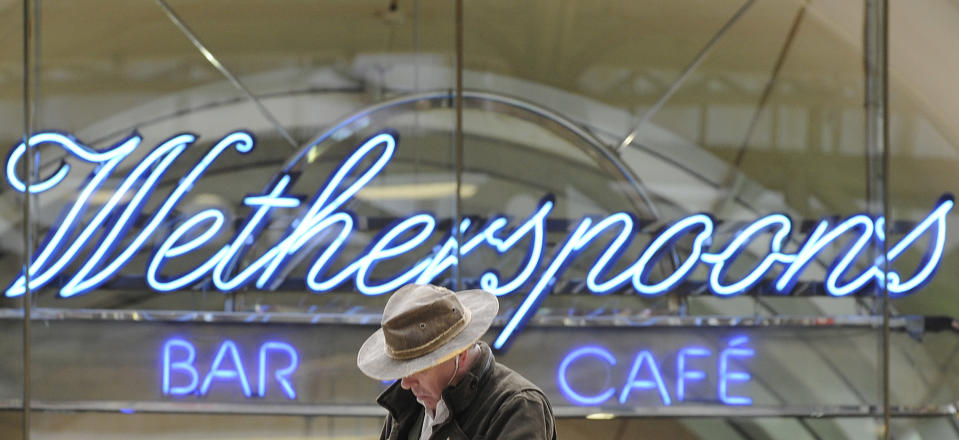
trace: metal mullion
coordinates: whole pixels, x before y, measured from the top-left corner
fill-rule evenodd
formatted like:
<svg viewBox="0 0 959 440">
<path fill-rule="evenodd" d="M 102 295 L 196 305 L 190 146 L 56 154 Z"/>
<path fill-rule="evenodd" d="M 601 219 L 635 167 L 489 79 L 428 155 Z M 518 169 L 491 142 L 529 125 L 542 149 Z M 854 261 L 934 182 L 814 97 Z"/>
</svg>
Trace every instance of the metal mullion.
<svg viewBox="0 0 959 440">
<path fill-rule="evenodd" d="M 463 143 L 463 62 L 464 54 L 463 41 L 464 37 L 463 20 L 463 0 L 455 0 L 455 50 L 456 54 L 455 77 L 455 95 L 454 100 L 456 120 L 455 125 L 454 143 L 455 157 L 455 211 L 454 222 L 452 226 L 456 239 L 455 289 L 462 290 L 462 276 L 461 253 L 462 233 L 460 226 L 462 215 L 462 181 L 464 148 Z"/>
<path fill-rule="evenodd" d="M 864 0 L 864 47 L 865 93 L 866 200 L 869 214 L 879 214 L 888 220 L 889 208 L 888 187 L 888 59 L 887 55 L 888 37 L 888 0 Z M 883 427 L 881 437 L 888 440 L 891 436 L 890 431 L 890 370 L 889 349 L 890 339 L 889 322 L 890 314 L 888 289 L 885 283 L 880 283 L 881 294 L 878 298 L 881 303 L 883 322 L 880 351 L 882 360 L 881 389 Z M 887 240 L 882 240 L 880 248 L 874 250 L 878 255 L 884 278 L 888 272 L 888 262 L 885 257 L 888 253 Z M 885 221 L 883 225 L 885 238 L 889 236 L 889 221 Z"/>
<path fill-rule="evenodd" d="M 30 143 L 35 115 L 34 89 L 37 78 L 33 77 L 37 70 L 37 58 L 36 23 L 38 2 L 34 0 L 23 0 L 23 96 L 23 140 L 26 151 L 23 169 L 25 187 L 23 195 L 23 269 L 25 285 L 23 299 L 23 332 L 22 336 L 23 350 L 23 371 L 22 404 L 23 416 L 22 420 L 23 440 L 29 440 L 30 436 L 32 395 L 31 394 L 31 314 L 32 298 L 30 284 L 30 263 L 32 259 L 32 233 L 31 198 L 30 194 L 32 177 Z"/>
</svg>

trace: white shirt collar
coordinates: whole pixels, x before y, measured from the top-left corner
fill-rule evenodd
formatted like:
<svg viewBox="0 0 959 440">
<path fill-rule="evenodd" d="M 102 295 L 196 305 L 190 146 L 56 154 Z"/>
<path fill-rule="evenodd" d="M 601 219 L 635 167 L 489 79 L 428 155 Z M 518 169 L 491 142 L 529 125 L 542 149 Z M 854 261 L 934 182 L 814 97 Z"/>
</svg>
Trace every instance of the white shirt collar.
<svg viewBox="0 0 959 440">
<path fill-rule="evenodd" d="M 435 414 L 431 414 L 428 408 L 424 408 L 424 420 L 422 426 L 420 438 L 422 440 L 427 440 L 431 436 L 434 427 L 443 423 L 448 420 L 450 416 L 450 412 L 448 407 L 443 400 L 438 400 L 436 407 Z"/>
</svg>

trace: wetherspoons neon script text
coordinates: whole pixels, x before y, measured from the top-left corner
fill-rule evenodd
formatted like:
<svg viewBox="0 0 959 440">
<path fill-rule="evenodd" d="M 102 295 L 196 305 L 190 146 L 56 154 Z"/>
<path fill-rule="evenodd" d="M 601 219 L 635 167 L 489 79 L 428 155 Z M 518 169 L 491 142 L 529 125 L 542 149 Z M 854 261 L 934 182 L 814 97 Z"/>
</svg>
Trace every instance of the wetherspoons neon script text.
<svg viewBox="0 0 959 440">
<path fill-rule="evenodd" d="M 407 283 L 428 283 L 457 264 L 455 234 L 450 231 L 436 243 L 429 240 L 438 232 L 436 218 L 429 214 L 415 214 L 383 229 L 353 261 L 336 261 L 355 228 L 354 216 L 343 207 L 388 165 L 397 147 L 397 137 L 387 130 L 361 143 L 331 174 L 327 183 L 306 203 L 286 192 L 295 175 L 280 173 L 262 194 L 243 199 L 250 212 L 228 242 L 186 273 L 164 273 L 164 264 L 205 247 L 228 229 L 224 211 L 212 207 L 182 219 L 169 219 L 171 212 L 216 159 L 230 149 L 243 155 L 255 148 L 252 135 L 241 130 L 228 134 L 210 148 L 158 205 L 151 215 L 141 214 L 143 207 L 172 164 L 197 138 L 189 133 L 173 136 L 142 157 L 111 191 L 101 188 L 121 162 L 140 146 L 143 139 L 136 133 L 104 150 L 94 150 L 70 136 L 54 132 L 40 132 L 29 139 L 30 149 L 45 144 L 63 149 L 77 159 L 97 165 L 58 225 L 49 232 L 29 268 L 31 289 L 42 288 L 61 274 L 60 296 L 67 297 L 83 293 L 107 283 L 139 253 L 161 225 L 176 227 L 165 237 L 153 238 L 159 245 L 147 262 L 145 277 L 149 287 L 164 293 L 207 281 L 223 292 L 244 288 L 268 289 L 282 279 L 299 252 L 312 253 L 321 240 L 304 282 L 312 292 L 326 292 L 351 280 L 359 292 L 370 296 L 390 292 Z M 863 289 L 870 283 L 886 283 L 891 296 L 901 296 L 914 291 L 931 278 L 941 260 L 946 238 L 946 216 L 954 202 L 946 196 L 896 244 L 889 244 L 886 260 L 893 263 L 923 236 L 929 236 L 925 256 L 911 273 L 882 272 L 881 259 L 863 268 L 854 264 L 884 239 L 883 218 L 860 214 L 839 222 L 819 221 L 802 244 L 787 252 L 793 222 L 783 214 L 769 214 L 748 225 L 723 247 L 711 252 L 714 221 L 705 213 L 683 217 L 657 234 L 621 273 L 611 273 L 639 228 L 631 215 L 621 211 L 598 219 L 582 218 L 549 256 L 546 248 L 546 221 L 554 205 L 548 197 L 521 223 L 509 229 L 509 219 L 499 215 L 478 226 L 465 217 L 458 226 L 465 240 L 459 250 L 464 258 L 483 245 L 500 253 L 526 252 L 520 268 L 505 277 L 491 268 L 479 277 L 480 287 L 501 296 L 531 285 L 524 299 L 493 344 L 501 349 L 534 311 L 570 262 L 591 245 L 600 251 L 587 272 L 586 285 L 593 293 L 604 294 L 630 285 L 641 295 L 660 295 L 681 284 L 701 264 L 708 269 L 707 287 L 718 296 L 740 295 L 772 276 L 775 291 L 788 293 L 811 262 L 827 258 L 832 262 L 823 282 L 828 294 L 841 297 Z M 275 210 L 299 209 L 297 219 L 273 245 L 243 268 L 239 262 Z M 693 239 L 690 253 L 664 279 L 653 279 L 653 268 L 685 236 Z M 768 235 L 769 248 L 745 276 L 731 276 L 728 270 L 740 254 Z M 401 272 L 381 279 L 371 279 L 375 267 L 385 259 L 409 259 L 414 249 L 431 249 L 429 255 L 412 262 Z M 26 185 L 15 170 L 29 148 L 23 142 L 12 149 L 5 168 L 8 182 L 16 191 L 26 192 Z M 30 193 L 42 193 L 60 185 L 71 170 L 66 162 L 53 173 L 30 184 Z M 7 289 L 6 296 L 21 296 L 26 289 L 23 273 Z M 108 193 L 109 199 L 84 217 L 94 193 Z M 839 240 L 850 241 L 838 255 L 822 256 L 823 251 Z M 80 267 L 73 274 L 63 274 L 70 263 Z M 133 223 L 142 227 L 125 238 Z M 341 270 L 328 274 L 335 260 Z"/>
<path fill-rule="evenodd" d="M 651 350 L 640 350 L 623 372 L 628 371 L 621 383 L 619 374 L 613 374 L 618 360 L 609 350 L 601 346 L 584 346 L 570 352 L 561 360 L 557 373 L 557 383 L 562 394 L 572 403 L 582 406 L 606 406 L 610 398 L 617 397 L 620 404 L 625 404 L 635 393 L 652 392 L 666 406 L 691 400 L 717 400 L 728 405 L 751 405 L 753 400 L 748 396 L 739 395 L 747 388 L 751 375 L 743 369 L 742 365 L 755 356 L 755 351 L 748 346 L 748 337 L 740 336 L 731 339 L 715 357 L 710 349 L 700 346 L 686 346 L 675 353 L 675 369 L 671 371 L 675 380 L 664 380 L 664 371 L 670 371 L 670 364 L 658 362 Z M 595 368 L 589 369 L 598 362 L 606 374 L 594 374 Z M 617 394 L 617 387 L 606 387 L 610 382 L 623 385 Z M 603 381 L 606 385 L 596 386 L 596 380 Z M 711 390 L 714 383 L 715 393 Z"/>
</svg>

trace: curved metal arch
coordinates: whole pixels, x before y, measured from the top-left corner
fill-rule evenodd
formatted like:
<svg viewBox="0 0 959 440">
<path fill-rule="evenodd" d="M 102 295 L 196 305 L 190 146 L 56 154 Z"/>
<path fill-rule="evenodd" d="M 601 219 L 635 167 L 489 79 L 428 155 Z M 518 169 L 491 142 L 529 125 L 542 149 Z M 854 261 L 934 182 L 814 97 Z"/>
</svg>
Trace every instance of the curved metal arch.
<svg viewBox="0 0 959 440">
<path fill-rule="evenodd" d="M 586 130 L 567 117 L 534 103 L 514 97 L 489 92 L 473 91 L 465 91 L 463 98 L 463 106 L 470 109 L 481 109 L 506 114 L 533 122 L 542 122 L 533 120 L 530 116 L 534 116 L 553 124 L 562 129 L 553 131 L 568 139 L 579 141 L 571 143 L 597 162 L 613 179 L 625 181 L 634 192 L 626 195 L 636 207 L 645 207 L 653 217 L 660 220 L 660 212 L 644 187 L 639 177 L 634 174 L 629 166 L 623 162 L 615 151 Z M 417 110 L 449 107 L 455 94 L 448 90 L 437 90 L 397 97 L 371 105 L 342 118 L 320 134 L 313 138 L 291 156 L 283 170 L 288 171 L 298 163 L 302 157 L 315 147 L 333 137 L 352 133 L 354 124 L 359 123 L 372 114 L 381 112 L 396 113 L 410 106 L 417 106 Z M 586 145 L 588 150 L 579 146 Z"/>
</svg>

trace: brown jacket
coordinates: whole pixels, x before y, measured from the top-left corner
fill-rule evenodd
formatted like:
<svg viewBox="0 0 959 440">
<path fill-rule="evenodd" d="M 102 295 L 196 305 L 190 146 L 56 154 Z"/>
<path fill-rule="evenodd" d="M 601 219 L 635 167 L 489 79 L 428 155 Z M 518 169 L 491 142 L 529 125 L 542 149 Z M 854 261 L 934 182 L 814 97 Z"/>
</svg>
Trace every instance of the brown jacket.
<svg viewBox="0 0 959 440">
<path fill-rule="evenodd" d="M 465 440 L 470 439 L 532 439 L 553 440 L 557 439 L 551 407 L 546 397 L 540 389 L 517 373 L 495 361 L 488 345 L 481 343 L 482 353 L 459 383 L 443 390 L 443 399 L 450 410 L 451 416 L 446 422 L 434 428 L 431 439 Z M 411 391 L 402 389 L 398 380 L 378 397 L 377 402 L 389 411 L 381 436 L 381 440 L 408 440 L 412 427 L 419 427 L 423 414 L 423 408 L 416 400 Z M 412 438 L 419 437 L 417 431 Z"/>
</svg>

